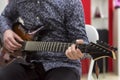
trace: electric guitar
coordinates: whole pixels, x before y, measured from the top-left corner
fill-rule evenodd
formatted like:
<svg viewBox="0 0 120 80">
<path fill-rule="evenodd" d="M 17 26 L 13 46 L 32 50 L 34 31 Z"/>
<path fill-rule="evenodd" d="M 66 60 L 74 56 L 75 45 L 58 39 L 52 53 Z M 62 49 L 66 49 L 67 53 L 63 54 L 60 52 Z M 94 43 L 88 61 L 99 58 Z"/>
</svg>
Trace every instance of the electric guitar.
<svg viewBox="0 0 120 80">
<path fill-rule="evenodd" d="M 12 58 L 17 58 L 19 56 L 23 57 L 22 55 L 22 51 L 43 51 L 47 52 L 45 51 L 50 52 L 65 52 L 66 49 L 74 43 L 55 42 L 47 42 L 37 41 L 33 41 L 33 38 L 36 33 L 37 32 L 41 29 L 42 28 L 40 28 L 35 31 L 31 33 L 26 33 L 26 31 L 24 29 L 22 24 L 17 22 L 17 24 L 16 22 L 13 26 L 13 31 L 24 40 L 25 40 L 23 44 L 22 42 L 23 47 L 17 52 L 16 50 L 17 53 L 12 54 L 10 53 L 9 55 L 14 57 Z M 90 54 L 93 59 L 95 60 L 106 57 L 110 57 L 114 59 L 116 59 L 115 53 L 116 49 L 115 48 L 105 44 L 103 43 L 105 42 L 97 41 L 97 43 L 90 42 L 89 44 L 82 44 L 75 46 L 78 48 L 83 52 L 81 53 L 86 53 Z M 5 52 L 3 53 L 7 52 L 5 48 L 3 47 L 1 50 L 1 52 Z"/>
</svg>

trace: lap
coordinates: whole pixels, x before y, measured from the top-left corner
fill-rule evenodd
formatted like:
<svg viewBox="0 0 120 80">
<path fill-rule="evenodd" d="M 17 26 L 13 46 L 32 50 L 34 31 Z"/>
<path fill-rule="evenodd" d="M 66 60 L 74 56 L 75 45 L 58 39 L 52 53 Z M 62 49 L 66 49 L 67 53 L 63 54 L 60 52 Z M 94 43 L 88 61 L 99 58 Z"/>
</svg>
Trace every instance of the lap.
<svg viewBox="0 0 120 80">
<path fill-rule="evenodd" d="M 23 65 L 19 63 L 14 63 L 14 62 L 0 69 L 0 80 L 35 80 L 33 79 L 37 80 L 39 80 L 35 78 L 38 78 L 38 74 L 37 76 L 36 71 L 29 66 L 27 65 Z"/>
<path fill-rule="evenodd" d="M 12 63 L 7 66 L 1 69 L 0 70 L 0 80 L 41 80 L 40 77 L 35 70 L 36 69 L 31 69 L 30 67 L 26 67 L 22 65 L 19 63 Z M 45 71 L 44 78 L 46 80 L 80 80 L 80 75 L 78 71 L 75 70 L 77 69 L 65 67 L 58 67 L 60 68 L 55 68 L 50 70 L 46 72 Z M 39 69 L 38 72 L 39 73 L 40 73 Z"/>
<path fill-rule="evenodd" d="M 24 68 L 19 64 L 15 63 L 12 63 L 0 69 L 0 80 L 19 80 L 21 80 L 19 79 L 24 80 L 25 77 L 26 79 L 26 73 Z M 22 75 L 21 76 L 21 74 L 22 74 Z M 23 77 L 24 77 L 24 78 L 23 79 Z M 3 79 L 1 79 L 1 78 L 2 78 Z"/>
<path fill-rule="evenodd" d="M 80 80 L 80 74 L 75 70 L 77 69 L 65 67 L 60 67 L 58 68 L 52 69 L 46 73 L 45 80 Z"/>
</svg>

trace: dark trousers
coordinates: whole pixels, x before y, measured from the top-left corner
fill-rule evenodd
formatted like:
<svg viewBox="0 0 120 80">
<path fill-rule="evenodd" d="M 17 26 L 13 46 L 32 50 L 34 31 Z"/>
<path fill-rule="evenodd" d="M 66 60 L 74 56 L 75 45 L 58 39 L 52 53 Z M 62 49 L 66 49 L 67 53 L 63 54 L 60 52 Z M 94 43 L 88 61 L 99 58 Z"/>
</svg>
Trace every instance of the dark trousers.
<svg viewBox="0 0 120 80">
<path fill-rule="evenodd" d="M 10 64 L 5 67 L 0 69 L 0 80 L 80 80 L 80 74 L 78 74 L 76 70 L 74 68 L 62 67 L 52 69 L 46 72 L 44 71 L 39 70 L 39 67 L 42 67 L 38 65 L 36 67 L 34 66 L 23 65 L 19 63 L 12 63 Z"/>
</svg>

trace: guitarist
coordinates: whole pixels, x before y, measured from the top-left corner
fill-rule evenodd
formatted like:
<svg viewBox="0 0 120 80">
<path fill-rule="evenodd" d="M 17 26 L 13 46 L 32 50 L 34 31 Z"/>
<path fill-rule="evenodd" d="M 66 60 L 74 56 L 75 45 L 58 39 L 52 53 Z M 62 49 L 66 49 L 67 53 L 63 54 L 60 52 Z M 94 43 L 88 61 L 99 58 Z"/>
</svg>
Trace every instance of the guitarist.
<svg viewBox="0 0 120 80">
<path fill-rule="evenodd" d="M 38 35 L 37 36 L 37 40 L 40 41 L 47 41 L 52 42 L 56 41 L 61 42 L 75 42 L 78 44 L 88 43 L 88 39 L 86 35 L 84 19 L 83 7 L 81 1 L 82 0 L 9 0 L 8 4 L 2 13 L 0 17 L 0 32 L 2 33 L 3 37 L 3 41 L 5 49 L 11 54 L 15 54 L 14 52 L 22 47 L 22 42 L 24 42 L 25 41 L 12 30 L 13 24 L 20 17 L 24 23 L 21 24 L 25 25 L 22 27 L 24 28 L 26 32 L 31 32 L 43 26 L 43 29 L 40 30 Z M 73 44 L 65 51 L 65 53 L 44 52 L 37 52 L 27 55 L 27 59 L 28 58 L 26 62 L 17 60 L 19 59 L 15 59 L 15 60 L 4 67 L 0 69 L 0 80 L 80 80 L 81 74 L 81 66 L 80 61 L 79 59 L 83 57 L 83 53 L 78 49 L 77 49 L 75 44 Z"/>
</svg>

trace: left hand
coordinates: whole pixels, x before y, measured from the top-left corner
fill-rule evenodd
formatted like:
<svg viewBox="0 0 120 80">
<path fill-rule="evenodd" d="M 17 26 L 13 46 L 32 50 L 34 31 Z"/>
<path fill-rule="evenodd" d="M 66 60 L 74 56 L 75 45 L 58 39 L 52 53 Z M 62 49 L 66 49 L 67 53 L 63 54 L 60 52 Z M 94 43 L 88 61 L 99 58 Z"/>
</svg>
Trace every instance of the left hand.
<svg viewBox="0 0 120 80">
<path fill-rule="evenodd" d="M 79 50 L 81 49 L 76 48 L 76 46 L 77 45 L 73 44 L 69 47 L 68 48 L 65 53 L 68 58 L 72 60 L 76 60 L 81 58 L 85 55 Z M 75 41 L 77 42 L 75 43 L 79 44 L 83 44 L 85 42 L 83 40 L 79 39 Z"/>
</svg>

